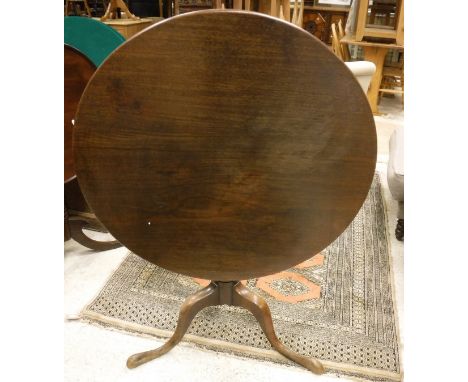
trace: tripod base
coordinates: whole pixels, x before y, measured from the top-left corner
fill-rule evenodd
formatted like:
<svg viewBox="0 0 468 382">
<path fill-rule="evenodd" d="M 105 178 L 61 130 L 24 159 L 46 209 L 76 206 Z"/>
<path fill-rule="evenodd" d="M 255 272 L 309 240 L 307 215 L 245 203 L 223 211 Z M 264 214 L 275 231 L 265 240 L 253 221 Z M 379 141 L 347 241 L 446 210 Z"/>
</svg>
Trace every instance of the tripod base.
<svg viewBox="0 0 468 382">
<path fill-rule="evenodd" d="M 248 289 L 238 281 L 226 282 L 212 281 L 208 286 L 200 290 L 186 299 L 180 310 L 176 330 L 170 339 L 162 346 L 156 349 L 136 354 L 128 358 L 127 363 L 127 368 L 134 368 L 161 356 L 171 350 L 181 340 L 188 328 L 191 322 L 198 312 L 209 306 L 222 305 L 224 304 L 246 308 L 255 316 L 273 348 L 289 359 L 299 364 L 317 374 L 323 374 L 325 370 L 321 362 L 304 356 L 292 351 L 279 341 L 275 333 L 270 310 L 265 300 Z"/>
</svg>

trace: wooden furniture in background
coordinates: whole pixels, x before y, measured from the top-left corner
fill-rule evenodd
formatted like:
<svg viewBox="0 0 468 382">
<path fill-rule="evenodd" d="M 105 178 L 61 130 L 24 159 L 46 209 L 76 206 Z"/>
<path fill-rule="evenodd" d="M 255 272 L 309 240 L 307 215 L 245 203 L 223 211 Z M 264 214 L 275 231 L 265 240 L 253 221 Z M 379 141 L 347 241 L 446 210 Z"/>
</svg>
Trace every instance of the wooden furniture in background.
<svg viewBox="0 0 468 382">
<path fill-rule="evenodd" d="M 341 45 L 339 37 L 335 23 L 332 23 L 331 27 L 332 39 L 332 50 L 333 52 L 340 60 L 345 61 L 343 53 L 342 45 Z"/>
<path fill-rule="evenodd" d="M 125 0 L 131 13 L 141 18 L 158 17 L 163 17 L 163 13 L 165 8 L 164 6 L 167 1 L 168 0 Z"/>
<path fill-rule="evenodd" d="M 404 103 L 404 58 L 403 52 L 401 52 L 399 61 L 391 66 L 385 64 L 382 73 L 382 80 L 379 91 L 379 103 L 382 95 L 387 95 L 402 94 L 402 102 Z"/>
<path fill-rule="evenodd" d="M 126 40 L 151 25 L 156 21 L 163 18 L 142 18 L 137 20 L 127 19 L 108 19 L 102 22 L 111 27 L 121 34 Z"/>
<path fill-rule="evenodd" d="M 265 301 L 236 281 L 259 277 L 281 271 L 312 257 L 336 239 L 351 222 L 361 207 L 373 178 L 377 152 L 375 125 L 364 94 L 348 69 L 319 41 L 303 30 L 261 13 L 206 10 L 173 18 L 146 30 L 116 50 L 92 79 L 82 97 L 75 127 L 74 158 L 80 184 L 92 209 L 114 237 L 139 256 L 169 270 L 193 277 L 214 280 L 209 286 L 189 297 L 182 306 L 175 334 L 161 348 L 131 356 L 126 364 L 132 368 L 166 353 L 180 340 L 197 312 L 208 305 L 225 304 L 245 307 L 255 315 L 273 347 L 285 356 L 316 373 L 324 372 L 321 362 L 290 351 L 275 335 L 270 312 Z"/>
<path fill-rule="evenodd" d="M 372 10 L 372 6 L 368 5 L 370 0 L 360 0 L 358 9 L 355 36 L 356 41 L 363 41 L 366 37 L 387 39 L 396 41 L 396 45 L 404 45 L 404 0 L 394 0 L 395 6 L 395 26 L 370 24 L 369 21 L 373 22 L 376 10 Z M 386 1 L 387 6 L 390 5 Z M 376 2 L 377 7 L 379 2 Z M 385 3 L 382 0 L 381 3 Z M 369 7 L 371 8 L 369 13 Z M 368 17 L 370 12 L 370 18 Z"/>
<path fill-rule="evenodd" d="M 327 25 L 325 20 L 320 13 L 304 12 L 303 19 L 303 27 L 306 31 L 310 33 L 319 39 L 323 41 L 324 37 L 326 34 L 325 30 Z"/>
<path fill-rule="evenodd" d="M 221 9 L 221 0 L 216 0 L 199 2 L 199 1 L 194 2 L 185 0 L 181 0 L 183 1 L 178 1 L 178 8 L 180 14 L 186 13 L 194 11 L 212 9 L 216 9 L 216 3 L 219 3 L 219 9 Z M 167 8 L 168 15 L 172 15 L 171 1 L 168 2 L 169 6 Z M 171 0 L 174 1 L 176 0 Z"/>
<path fill-rule="evenodd" d="M 351 61 L 351 56 L 348 45 L 341 44 L 339 41 L 345 36 L 342 20 L 340 19 L 338 22 L 337 26 L 338 28 L 337 32 L 338 36 L 338 40 L 341 50 L 344 62 L 345 61 Z"/>
<path fill-rule="evenodd" d="M 87 0 L 89 6 L 91 10 L 92 17 L 102 17 L 105 13 L 107 6 L 108 0 Z"/>
<path fill-rule="evenodd" d="M 347 45 L 341 44 L 340 41 L 344 36 L 344 32 L 341 25 L 339 23 L 337 28 L 335 24 L 332 24 L 332 50 L 339 59 L 342 60 L 345 64 L 351 71 L 358 81 L 362 88 L 367 95 L 372 78 L 376 68 L 374 63 L 367 61 L 351 61 L 349 55 L 349 50 L 347 49 Z M 348 57 L 346 60 L 346 53 L 348 53 Z"/>
<path fill-rule="evenodd" d="M 385 18 L 383 25 L 391 25 L 391 15 L 395 13 L 396 4 L 396 0 L 374 0 L 370 6 L 370 14 L 368 20 L 370 25 L 376 24 L 376 16 L 383 15 Z"/>
<path fill-rule="evenodd" d="M 386 54 L 390 49 L 403 50 L 404 46 L 395 44 L 361 41 L 357 40 L 354 35 L 346 35 L 340 40 L 341 44 L 354 45 L 362 46 L 365 60 L 373 62 L 376 66 L 376 71 L 373 77 L 367 94 L 372 111 L 375 114 L 379 114 L 378 107 L 379 92 L 381 89 L 381 84 Z"/>
<path fill-rule="evenodd" d="M 291 22 L 296 25 L 302 27 L 302 20 L 304 1 L 296 0 L 291 9 L 291 4 L 290 0 L 213 0 L 210 7 L 209 3 L 204 4 L 172 0 L 173 4 L 173 14 L 176 15 L 193 11 L 212 8 L 213 9 L 231 9 L 248 10 L 267 14 Z"/>
<path fill-rule="evenodd" d="M 337 23 L 341 20 L 345 25 L 349 11 L 349 7 L 333 7 L 310 5 L 305 5 L 304 8 L 303 25 L 302 27 L 327 44 L 332 45 L 331 30 L 331 26 L 333 23 Z"/>
<path fill-rule="evenodd" d="M 120 19 L 123 12 L 125 19 L 138 20 L 139 18 L 131 13 L 128 8 L 126 4 L 123 0 L 110 0 L 105 13 L 101 18 L 101 21 L 105 21 L 109 19 Z"/>
<path fill-rule="evenodd" d="M 86 15 L 90 17 L 92 16 L 90 8 L 87 2 L 87 0 L 66 0 L 65 9 L 65 16 L 69 15 L 71 10 L 73 10 L 75 14 L 83 12 L 85 12 Z M 81 11 L 81 6 L 82 4 L 85 10 Z M 80 11 L 77 11 L 77 9 L 80 9 Z"/>
<path fill-rule="evenodd" d="M 403 52 L 400 52 L 400 60 L 396 63 L 394 63 L 390 66 L 389 64 L 385 65 L 385 56 L 381 77 L 381 82 L 379 86 L 379 91 L 377 99 L 377 103 L 379 105 L 382 94 L 404 94 L 404 72 L 402 56 L 403 58 Z M 346 62 L 351 61 L 351 58 L 348 44 L 342 44 L 341 41 L 346 36 L 340 20 L 336 28 L 334 24 L 332 24 L 332 50 L 339 58 Z"/>
<path fill-rule="evenodd" d="M 303 26 L 303 22 L 304 4 L 304 0 L 300 0 L 300 4 L 298 4 L 298 0 L 294 0 L 294 6 L 291 21 L 291 23 L 300 27 L 301 29 Z"/>
<path fill-rule="evenodd" d="M 228 9 L 249 10 L 266 14 L 291 22 L 302 27 L 302 17 L 304 4 L 303 0 L 299 1 L 295 0 L 293 8 L 291 10 L 290 0 L 261 0 L 257 1 L 251 0 L 213 0 L 213 9 Z"/>
</svg>

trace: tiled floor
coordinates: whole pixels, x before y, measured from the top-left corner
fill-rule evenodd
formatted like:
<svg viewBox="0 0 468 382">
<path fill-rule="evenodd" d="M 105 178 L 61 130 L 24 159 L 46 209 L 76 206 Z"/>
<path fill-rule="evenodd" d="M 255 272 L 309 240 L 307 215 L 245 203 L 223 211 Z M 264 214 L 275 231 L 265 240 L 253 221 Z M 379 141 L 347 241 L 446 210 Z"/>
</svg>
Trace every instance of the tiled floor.
<svg viewBox="0 0 468 382">
<path fill-rule="evenodd" d="M 334 377 L 330 375 L 316 376 L 301 368 L 283 366 L 268 362 L 261 362 L 202 350 L 184 342 L 164 356 L 134 370 L 126 369 L 126 358 L 134 353 L 154 348 L 163 343 L 154 339 L 139 337 L 86 324 L 77 320 L 66 320 L 64 326 L 65 380 L 69 382 L 74 381 L 156 381 L 160 382 L 171 381 L 214 381 L 219 382 L 254 381 L 258 382 L 311 381 L 331 382 L 336 381 L 351 381 L 351 379 Z M 119 265 L 128 252 L 125 248 L 104 252 L 94 252 L 83 247 L 72 240 L 65 244 L 64 299 L 65 317 L 73 318 L 100 290 L 108 278 Z M 397 205 L 391 198 L 386 181 L 386 163 L 388 159 L 388 140 L 395 126 L 403 123 L 403 113 L 401 99 L 397 98 L 392 99 L 384 98 L 380 106 L 381 116 L 375 118 L 378 135 L 378 158 L 377 171 L 381 172 L 385 198 L 390 226 L 389 230 L 395 283 L 395 291 L 400 329 L 400 338 L 403 339 L 403 244 L 395 239 L 393 234 Z"/>
</svg>

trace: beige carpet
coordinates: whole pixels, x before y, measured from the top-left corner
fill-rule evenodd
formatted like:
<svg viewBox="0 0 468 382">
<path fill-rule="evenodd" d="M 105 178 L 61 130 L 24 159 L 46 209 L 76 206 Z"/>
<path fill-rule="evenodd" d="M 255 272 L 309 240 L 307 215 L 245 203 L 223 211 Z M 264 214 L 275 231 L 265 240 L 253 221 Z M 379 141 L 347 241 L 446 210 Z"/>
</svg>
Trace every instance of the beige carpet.
<svg viewBox="0 0 468 382">
<path fill-rule="evenodd" d="M 340 237 L 326 249 L 306 262 L 284 272 L 256 280 L 247 280 L 248 287 L 266 299 L 271 309 L 277 334 L 286 345 L 299 353 L 322 360 L 328 369 L 334 373 L 352 375 L 371 380 L 401 380 L 399 346 L 391 280 L 391 273 L 386 228 L 387 224 L 378 176 L 377 174 L 367 199 L 354 221 Z M 111 278 L 95 300 L 84 309 L 82 315 L 85 319 L 115 328 L 162 337 L 170 336 L 175 327 L 179 308 L 185 297 L 199 289 L 205 282 L 169 272 L 145 261 L 134 254 L 130 254 Z M 213 350 L 233 353 L 244 356 L 292 364 L 272 349 L 255 320 L 247 311 L 238 308 L 224 306 L 205 309 L 195 318 L 184 340 Z"/>
</svg>

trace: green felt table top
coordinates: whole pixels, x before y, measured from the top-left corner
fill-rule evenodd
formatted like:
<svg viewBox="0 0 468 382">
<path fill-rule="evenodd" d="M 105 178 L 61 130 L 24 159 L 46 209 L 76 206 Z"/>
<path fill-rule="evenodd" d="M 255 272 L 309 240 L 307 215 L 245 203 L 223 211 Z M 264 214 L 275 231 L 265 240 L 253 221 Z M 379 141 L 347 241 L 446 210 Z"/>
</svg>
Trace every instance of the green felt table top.
<svg viewBox="0 0 468 382">
<path fill-rule="evenodd" d="M 99 21 L 85 17 L 64 17 L 64 43 L 78 50 L 87 56 L 93 63 L 97 67 L 119 46 L 126 40 L 123 36 L 111 27 Z"/>
</svg>

